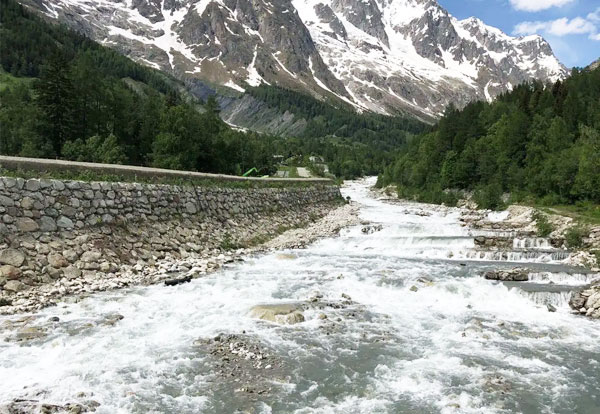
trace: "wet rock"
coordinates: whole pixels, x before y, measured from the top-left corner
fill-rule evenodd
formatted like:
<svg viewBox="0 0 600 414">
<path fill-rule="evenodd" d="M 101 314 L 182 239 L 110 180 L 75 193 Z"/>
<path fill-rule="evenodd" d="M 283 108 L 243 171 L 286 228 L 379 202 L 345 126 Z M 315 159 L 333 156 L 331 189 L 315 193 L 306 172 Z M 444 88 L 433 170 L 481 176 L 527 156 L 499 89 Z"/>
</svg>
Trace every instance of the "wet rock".
<svg viewBox="0 0 600 414">
<path fill-rule="evenodd" d="M 210 373 L 219 377 L 219 381 L 212 386 L 228 391 L 234 389 L 246 397 L 253 399 L 272 391 L 273 383 L 287 381 L 287 368 L 281 359 L 270 349 L 256 339 L 247 335 L 227 334 L 219 334 L 213 339 L 200 339 L 194 342 L 195 346 L 200 348 L 203 355 L 209 355 L 212 361 Z"/>
<path fill-rule="evenodd" d="M 258 305 L 251 308 L 249 315 L 251 317 L 280 324 L 297 324 L 305 321 L 304 315 L 302 313 L 302 307 L 298 304 L 275 304 L 271 305 Z"/>
<path fill-rule="evenodd" d="M 520 268 L 514 268 L 516 269 L 504 270 L 495 270 L 489 271 L 484 273 L 484 278 L 488 280 L 511 281 L 529 281 L 528 271 Z"/>
<path fill-rule="evenodd" d="M 551 304 L 547 304 L 547 308 L 549 312 L 556 312 L 557 310 L 557 308 Z"/>
<path fill-rule="evenodd" d="M 419 290 L 417 286 L 414 285 L 410 287 L 410 291 L 415 292 L 417 292 Z"/>
<path fill-rule="evenodd" d="M 16 267 L 20 267 L 23 263 L 25 259 L 25 255 L 21 251 L 14 249 L 11 248 L 3 250 L 0 254 L 0 264 L 4 264 L 11 265 Z"/>
<path fill-rule="evenodd" d="M 9 306 L 11 306 L 12 305 L 12 301 L 9 300 L 4 298 L 0 298 L 0 307 Z"/>
<path fill-rule="evenodd" d="M 173 286 L 181 284 L 190 282 L 192 280 L 192 276 L 184 276 L 186 277 L 176 278 L 165 280 L 164 284 L 167 286 Z"/>
<path fill-rule="evenodd" d="M 503 394 L 505 394 L 511 391 L 512 387 L 511 383 L 507 379 L 501 375 L 493 374 L 494 375 L 489 375 L 484 378 L 482 382 L 482 387 L 485 391 L 490 392 L 497 392 Z"/>
<path fill-rule="evenodd" d="M 433 280 L 427 277 L 419 277 L 416 281 L 422 284 L 427 286 L 431 286 L 434 284 Z"/>
<path fill-rule="evenodd" d="M 18 330 L 13 339 L 17 341 L 27 341 L 42 338 L 46 336 L 47 334 L 44 328 L 40 327 L 25 327 Z"/>
<path fill-rule="evenodd" d="M 23 399 L 16 399 L 9 403 L 4 405 L 0 405 L 0 413 L 13 414 L 28 414 L 32 413 L 49 414 L 80 414 L 94 411 L 99 405 L 96 401 L 95 404 L 87 403 L 84 405 L 76 403 L 69 403 L 62 405 L 46 403 L 37 400 L 21 398 Z"/>
<path fill-rule="evenodd" d="M 101 325 L 113 326 L 119 321 L 124 319 L 124 316 L 120 314 L 116 313 L 111 313 L 106 315 L 100 320 L 98 324 Z"/>
<path fill-rule="evenodd" d="M 382 230 L 383 228 L 384 227 L 380 224 L 378 225 L 372 225 L 364 226 L 361 230 L 362 233 L 369 235 Z"/>
</svg>

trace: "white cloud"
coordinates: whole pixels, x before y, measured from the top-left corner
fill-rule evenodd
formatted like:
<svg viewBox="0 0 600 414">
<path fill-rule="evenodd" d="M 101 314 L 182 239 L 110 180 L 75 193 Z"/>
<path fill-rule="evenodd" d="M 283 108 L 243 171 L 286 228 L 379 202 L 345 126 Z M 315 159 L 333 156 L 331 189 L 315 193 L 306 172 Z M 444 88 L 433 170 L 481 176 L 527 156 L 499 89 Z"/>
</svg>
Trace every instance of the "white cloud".
<svg viewBox="0 0 600 414">
<path fill-rule="evenodd" d="M 575 0 L 510 0 L 511 5 L 518 10 L 534 12 L 548 9 L 554 7 L 560 7 L 573 2 Z"/>
<path fill-rule="evenodd" d="M 596 22 L 600 22 L 600 6 L 596 11 L 588 14 L 587 19 Z"/>
<path fill-rule="evenodd" d="M 587 19 L 580 17 L 576 17 L 572 19 L 565 18 L 561 18 L 551 21 L 528 21 L 522 22 L 516 25 L 513 31 L 514 34 L 521 35 L 527 35 L 542 32 L 556 36 L 562 36 L 576 34 L 588 34 L 590 39 L 595 40 L 600 40 L 600 36 L 598 28 L 595 23 L 591 21 L 590 14 Z"/>
</svg>

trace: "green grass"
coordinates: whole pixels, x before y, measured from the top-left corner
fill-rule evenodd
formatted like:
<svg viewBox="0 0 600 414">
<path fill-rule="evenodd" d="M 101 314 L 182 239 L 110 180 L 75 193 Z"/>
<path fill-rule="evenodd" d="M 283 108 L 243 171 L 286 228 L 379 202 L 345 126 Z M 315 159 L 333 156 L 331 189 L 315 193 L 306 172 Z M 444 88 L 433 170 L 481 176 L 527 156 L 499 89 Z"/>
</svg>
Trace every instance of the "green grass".
<svg viewBox="0 0 600 414">
<path fill-rule="evenodd" d="M 68 180 L 90 182 L 94 181 L 117 182 L 127 182 L 134 183 L 176 185 L 186 187 L 210 187 L 233 188 L 300 188 L 315 187 L 327 185 L 337 185 L 332 181 L 323 183 L 305 182 L 300 180 L 296 182 L 282 182 L 268 179 L 260 180 L 237 181 L 210 179 L 192 179 L 171 177 L 122 175 L 106 174 L 93 171 L 71 171 L 67 170 L 39 172 L 41 171 L 11 170 L 5 169 L 0 167 L 0 176 L 28 179 L 34 178 L 41 179 L 47 179 Z"/>
<path fill-rule="evenodd" d="M 538 206 L 538 208 L 543 211 L 550 214 L 557 214 L 569 217 L 581 224 L 592 225 L 600 225 L 600 205 L 589 203 L 580 203 L 573 205 Z"/>
<path fill-rule="evenodd" d="M 3 91 L 8 88 L 16 86 L 23 83 L 27 84 L 32 82 L 35 78 L 24 78 L 16 77 L 6 72 L 0 67 L 0 91 Z"/>
</svg>

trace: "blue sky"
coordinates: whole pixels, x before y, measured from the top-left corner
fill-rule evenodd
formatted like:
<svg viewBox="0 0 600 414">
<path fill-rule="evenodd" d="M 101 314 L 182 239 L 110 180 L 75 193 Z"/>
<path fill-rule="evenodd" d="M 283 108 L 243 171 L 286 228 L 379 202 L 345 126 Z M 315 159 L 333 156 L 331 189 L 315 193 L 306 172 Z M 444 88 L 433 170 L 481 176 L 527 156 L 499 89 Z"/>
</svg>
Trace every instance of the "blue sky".
<svg viewBox="0 0 600 414">
<path fill-rule="evenodd" d="M 460 19 L 474 16 L 479 18 L 487 24 L 501 29 L 511 35 L 522 35 L 536 33 L 542 35 L 550 44 L 556 56 L 568 67 L 578 66 L 583 67 L 600 57 L 600 0 L 438 0 L 451 14 Z"/>
</svg>

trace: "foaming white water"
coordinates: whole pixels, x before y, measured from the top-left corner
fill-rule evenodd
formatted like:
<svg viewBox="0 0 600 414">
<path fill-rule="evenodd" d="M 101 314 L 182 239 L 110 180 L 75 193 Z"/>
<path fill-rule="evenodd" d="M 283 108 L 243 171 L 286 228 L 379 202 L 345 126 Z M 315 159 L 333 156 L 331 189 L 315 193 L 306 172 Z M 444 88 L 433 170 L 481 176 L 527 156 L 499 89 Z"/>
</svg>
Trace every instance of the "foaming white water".
<svg viewBox="0 0 600 414">
<path fill-rule="evenodd" d="M 304 250 L 277 252 L 230 266 L 210 276 L 175 287 L 154 286 L 94 295 L 79 303 L 44 310 L 29 324 L 47 329 L 48 336 L 27 342 L 0 342 L 0 379 L 11 378 L 0 382 L 0 405 L 21 397 L 56 403 L 80 401 L 82 391 L 101 404 L 98 413 L 231 413 L 240 410 L 261 413 L 506 413 L 571 413 L 574 406 L 591 413 L 599 402 L 600 325 L 572 314 L 563 308 L 553 314 L 519 287 L 485 280 L 479 274 L 497 265 L 482 260 L 460 262 L 448 259 L 446 252 L 473 251 L 467 230 L 459 224 L 457 210 L 411 203 L 392 205 L 371 198 L 367 188 L 372 181 L 351 183 L 343 192 L 361 204 L 361 218 L 382 224 L 382 230 L 365 235 L 359 226 L 344 230 L 338 238 L 325 239 Z M 241 391 L 233 380 L 219 376 L 217 367 L 224 362 L 192 344 L 199 338 L 211 338 L 222 332 L 248 335 L 286 363 L 288 376 L 269 379 L 272 392 L 253 396 Z M 248 311 L 255 304 L 305 301 L 319 291 L 324 302 L 339 303 L 343 294 L 353 299 L 347 307 L 309 307 L 304 312 L 305 322 L 288 327 L 249 318 Z M 113 326 L 102 323 L 104 315 L 118 313 L 125 317 Z M 17 328 L 0 329 L 1 339 L 11 339 Z M 59 323 L 47 323 L 52 315 L 61 318 Z M 551 265 L 540 273 L 553 273 Z M 1 325 L 15 318 L 3 317 Z"/>
</svg>

